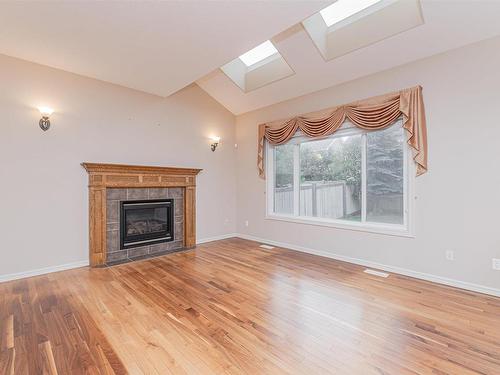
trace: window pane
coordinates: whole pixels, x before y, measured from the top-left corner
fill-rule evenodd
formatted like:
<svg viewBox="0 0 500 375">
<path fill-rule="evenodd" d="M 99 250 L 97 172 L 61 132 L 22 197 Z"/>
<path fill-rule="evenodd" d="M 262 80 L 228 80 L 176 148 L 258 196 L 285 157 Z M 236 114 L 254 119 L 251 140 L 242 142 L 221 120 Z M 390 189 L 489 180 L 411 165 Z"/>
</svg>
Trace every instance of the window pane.
<svg viewBox="0 0 500 375">
<path fill-rule="evenodd" d="M 384 130 L 367 133 L 367 221 L 384 223 L 403 224 L 404 220 L 403 180 L 404 138 L 403 130 L 400 123 L 397 124 Z"/>
<path fill-rule="evenodd" d="M 294 195 L 293 188 L 293 158 L 293 153 L 294 145 L 289 144 L 274 147 L 274 185 L 274 212 L 282 214 L 293 214 L 293 199 Z"/>
<path fill-rule="evenodd" d="M 305 142 L 300 145 L 300 215 L 324 218 L 361 221 L 361 135 L 352 135 L 316 141 Z"/>
</svg>

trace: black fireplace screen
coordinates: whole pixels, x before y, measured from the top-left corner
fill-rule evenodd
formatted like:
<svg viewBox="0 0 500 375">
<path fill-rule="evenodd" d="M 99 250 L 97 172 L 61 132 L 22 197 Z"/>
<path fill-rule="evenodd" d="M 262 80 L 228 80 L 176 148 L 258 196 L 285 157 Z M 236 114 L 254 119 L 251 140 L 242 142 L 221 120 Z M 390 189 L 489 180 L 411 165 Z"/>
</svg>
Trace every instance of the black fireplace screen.
<svg viewBox="0 0 500 375">
<path fill-rule="evenodd" d="M 142 246 L 150 244 L 171 241 L 174 239 L 173 226 L 173 199 L 165 200 L 126 201 L 121 202 L 120 229 L 120 241 L 122 249 L 132 247 Z"/>
</svg>

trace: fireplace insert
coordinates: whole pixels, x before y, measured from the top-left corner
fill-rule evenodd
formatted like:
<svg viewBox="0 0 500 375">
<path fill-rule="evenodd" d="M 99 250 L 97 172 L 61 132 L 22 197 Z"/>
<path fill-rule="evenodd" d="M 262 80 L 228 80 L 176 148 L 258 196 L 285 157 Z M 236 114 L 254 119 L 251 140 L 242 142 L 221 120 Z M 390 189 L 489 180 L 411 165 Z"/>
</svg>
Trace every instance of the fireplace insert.
<svg viewBox="0 0 500 375">
<path fill-rule="evenodd" d="M 133 247 L 143 246 L 156 243 L 165 242 L 174 240 L 173 221 L 174 203 L 173 199 L 166 199 L 164 200 L 121 201 L 120 214 L 120 243 L 121 249 Z"/>
</svg>

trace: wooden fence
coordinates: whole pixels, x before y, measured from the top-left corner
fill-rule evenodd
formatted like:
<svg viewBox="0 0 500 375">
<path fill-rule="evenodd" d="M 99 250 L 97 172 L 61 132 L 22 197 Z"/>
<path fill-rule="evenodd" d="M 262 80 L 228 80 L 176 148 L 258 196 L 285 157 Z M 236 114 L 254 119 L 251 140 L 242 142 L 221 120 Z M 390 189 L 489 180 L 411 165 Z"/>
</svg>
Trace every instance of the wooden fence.
<svg viewBox="0 0 500 375">
<path fill-rule="evenodd" d="M 300 189 L 300 209 L 299 211 L 301 216 L 309 216 L 338 219 L 344 217 L 360 210 L 359 202 L 352 197 L 352 188 L 342 181 L 336 181 L 334 182 L 314 182 L 301 184 Z M 283 188 L 276 188 L 274 198 L 275 212 L 286 214 L 293 214 L 293 187 L 285 187 Z"/>
</svg>

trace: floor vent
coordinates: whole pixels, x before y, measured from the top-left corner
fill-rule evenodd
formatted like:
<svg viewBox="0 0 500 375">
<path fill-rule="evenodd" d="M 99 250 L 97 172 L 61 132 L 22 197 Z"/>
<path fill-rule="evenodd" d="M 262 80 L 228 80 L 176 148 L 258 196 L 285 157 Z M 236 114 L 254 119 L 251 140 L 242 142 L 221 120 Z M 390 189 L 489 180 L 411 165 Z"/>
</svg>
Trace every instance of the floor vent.
<svg viewBox="0 0 500 375">
<path fill-rule="evenodd" d="M 362 272 L 380 277 L 386 278 L 390 275 L 387 273 L 371 269 L 366 269 Z"/>
<path fill-rule="evenodd" d="M 259 247 L 266 249 L 274 249 L 274 247 L 269 245 L 261 244 Z"/>
</svg>

